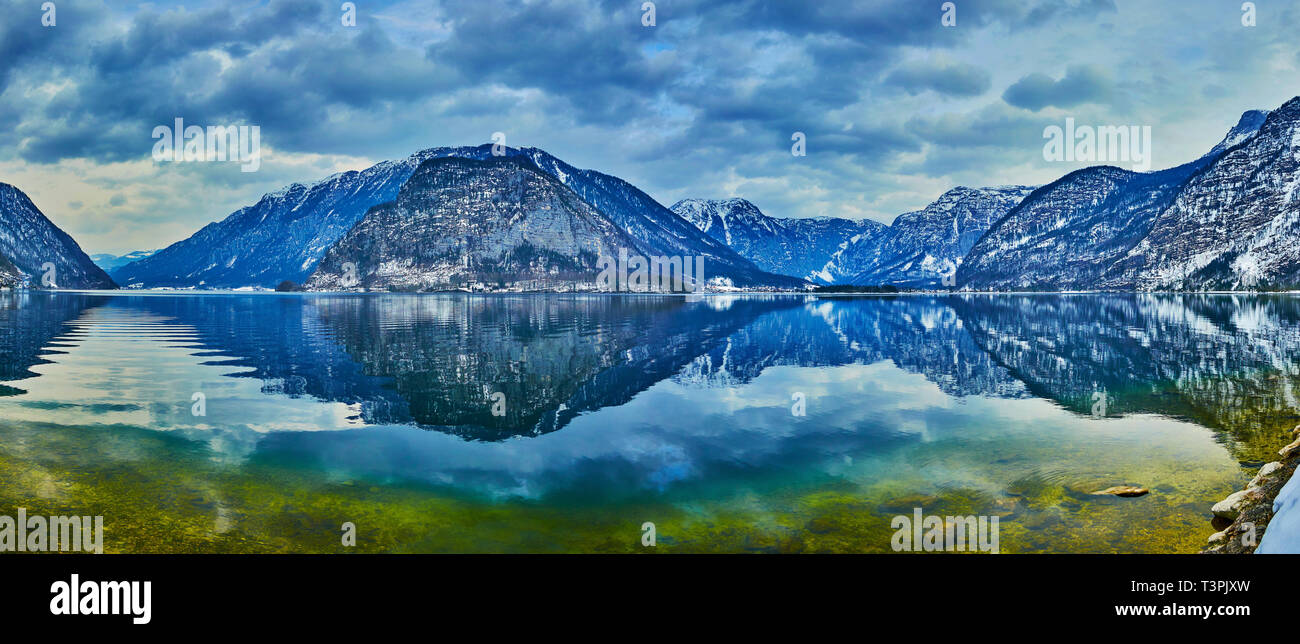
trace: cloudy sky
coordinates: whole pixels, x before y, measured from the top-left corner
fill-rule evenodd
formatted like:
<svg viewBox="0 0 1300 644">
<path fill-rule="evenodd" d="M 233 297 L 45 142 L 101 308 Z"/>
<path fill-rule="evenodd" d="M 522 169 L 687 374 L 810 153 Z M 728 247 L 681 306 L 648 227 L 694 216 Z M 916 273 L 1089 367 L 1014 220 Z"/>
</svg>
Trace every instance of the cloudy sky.
<svg viewBox="0 0 1300 644">
<path fill-rule="evenodd" d="M 772 216 L 838 216 L 890 222 L 897 214 L 922 207 L 953 185 L 1044 184 L 1080 166 L 1043 160 L 1043 129 L 1072 116 L 1079 124 L 1152 126 L 1154 169 L 1177 165 L 1205 153 L 1247 109 L 1271 109 L 1300 93 L 1300 2 L 1256 0 L 1256 27 L 1244 27 L 1238 0 L 956 0 L 956 26 L 944 27 L 941 0 L 657 0 L 654 27 L 643 26 L 642 0 L 356 0 L 356 27 L 343 26 L 342 0 L 203 1 L 136 3 L 95 0 L 55 0 L 55 26 L 42 27 L 42 0 L 0 0 L 0 180 L 16 185 L 90 253 L 163 247 L 293 181 L 308 182 L 429 147 L 485 143 L 499 130 L 511 146 L 538 146 L 571 163 L 621 176 L 668 205 L 681 198 L 745 197 Z M 243 173 L 236 163 L 155 163 L 151 130 L 179 118 L 196 125 L 259 125 L 263 160 L 259 172 Z M 807 157 L 791 155 L 793 132 L 806 133 Z"/>
</svg>

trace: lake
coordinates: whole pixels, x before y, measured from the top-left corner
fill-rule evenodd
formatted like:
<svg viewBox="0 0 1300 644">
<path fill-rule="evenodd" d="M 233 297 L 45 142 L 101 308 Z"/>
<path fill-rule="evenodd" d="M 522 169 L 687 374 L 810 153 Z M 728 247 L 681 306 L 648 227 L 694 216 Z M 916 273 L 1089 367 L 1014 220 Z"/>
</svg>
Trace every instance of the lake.
<svg viewBox="0 0 1300 644">
<path fill-rule="evenodd" d="M 103 515 L 107 552 L 891 552 L 892 519 L 913 514 L 999 517 L 1001 552 L 1196 552 L 1212 532 L 1210 505 L 1237 490 L 1286 443 L 1299 418 L 1300 298 L 1287 295 L 658 296 L 118 293 L 28 292 L 0 294 L 0 505 L 46 515 Z M 1116 485 L 1143 485 L 1151 493 L 1131 499 L 1092 493 Z M 355 525 L 356 546 L 342 546 L 343 523 Z M 644 524 L 654 523 L 655 546 L 643 546 Z"/>
</svg>

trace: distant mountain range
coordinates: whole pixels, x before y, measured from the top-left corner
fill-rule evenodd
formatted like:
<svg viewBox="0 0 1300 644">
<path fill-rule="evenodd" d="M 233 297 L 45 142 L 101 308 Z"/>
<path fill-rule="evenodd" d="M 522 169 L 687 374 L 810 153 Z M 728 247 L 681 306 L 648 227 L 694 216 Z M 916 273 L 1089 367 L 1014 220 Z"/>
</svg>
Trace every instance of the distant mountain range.
<svg viewBox="0 0 1300 644">
<path fill-rule="evenodd" d="M 32 202 L 25 193 L 11 185 L 0 182 L 0 286 L 51 286 L 46 283 L 46 275 L 56 288 L 93 289 L 109 289 L 117 287 L 106 273 L 92 262 L 76 242 L 66 233 L 51 222 Z"/>
<path fill-rule="evenodd" d="M 135 251 L 122 255 L 116 255 L 104 253 L 94 254 L 90 255 L 91 260 L 98 266 L 105 271 L 110 273 L 115 270 L 125 265 L 149 257 L 158 251 L 156 250 L 151 250 L 147 251 Z"/>
<path fill-rule="evenodd" d="M 1141 173 L 1110 166 L 1085 167 L 1043 187 L 953 188 L 924 209 L 898 216 L 890 227 L 872 227 L 868 233 L 850 235 L 849 221 L 837 220 L 812 234 L 793 220 L 768 217 L 747 201 L 736 199 L 722 201 L 684 200 L 672 208 L 687 220 L 765 268 L 822 283 L 941 290 L 1239 290 L 1300 288 L 1300 97 L 1271 112 L 1247 111 L 1221 142 L 1199 159 L 1164 171 Z"/>
<path fill-rule="evenodd" d="M 969 251 L 990 226 L 1018 204 L 1034 188 L 1021 186 L 987 188 L 957 187 L 946 192 L 938 200 L 921 210 L 898 216 L 878 243 L 869 241 L 858 243 L 846 249 L 843 261 L 863 268 L 847 281 L 852 284 L 873 285 L 891 285 L 903 288 L 939 289 L 955 285 L 955 274 Z"/>
<path fill-rule="evenodd" d="M 969 250 L 985 231 L 1034 189 L 1027 186 L 986 188 L 956 187 L 922 210 L 899 215 L 890 227 L 870 220 L 858 221 L 836 218 L 794 219 L 769 217 L 747 200 L 735 198 L 720 200 L 686 199 L 672 206 L 672 210 L 714 238 L 726 244 L 767 271 L 805 278 L 816 283 L 939 289 L 952 285 L 953 276 Z"/>
<path fill-rule="evenodd" d="M 769 217 L 747 200 L 734 198 L 722 200 L 686 199 L 673 204 L 671 210 L 714 239 L 727 245 L 768 272 L 798 277 L 824 284 L 834 284 L 848 277 L 831 258 L 852 244 L 877 238 L 888 229 L 885 225 L 870 220 L 858 221 L 832 217 L 792 219 Z"/>
<path fill-rule="evenodd" d="M 590 278 L 600 253 L 704 258 L 706 278 L 715 289 L 803 290 L 816 283 L 945 290 L 1240 290 L 1300 288 L 1300 96 L 1271 112 L 1247 111 L 1225 138 L 1201 158 L 1174 168 L 1144 174 L 1107 165 L 1081 169 L 1043 187 L 953 188 L 923 209 L 898 216 L 891 225 L 834 218 L 784 218 L 768 216 L 747 199 L 683 199 L 668 209 L 623 179 L 572 166 L 542 150 L 488 145 L 429 149 L 359 171 L 339 173 L 312 184 L 292 184 L 162 250 L 88 257 L 15 187 L 0 183 L 0 286 L 39 286 L 49 264 L 60 288 L 167 287 L 193 288 L 272 287 L 286 280 L 316 289 L 347 288 L 355 268 L 358 288 L 433 290 L 466 287 L 555 290 Z"/>
</svg>

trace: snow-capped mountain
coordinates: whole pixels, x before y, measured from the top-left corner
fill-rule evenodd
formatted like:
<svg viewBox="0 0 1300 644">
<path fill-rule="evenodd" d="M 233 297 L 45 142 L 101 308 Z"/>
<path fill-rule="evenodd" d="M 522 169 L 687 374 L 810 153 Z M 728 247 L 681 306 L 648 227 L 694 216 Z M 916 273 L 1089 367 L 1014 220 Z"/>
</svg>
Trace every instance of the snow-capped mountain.
<svg viewBox="0 0 1300 644">
<path fill-rule="evenodd" d="M 802 288 L 806 282 L 800 278 L 766 272 L 725 244 L 707 235 L 631 184 L 621 179 L 592 170 L 576 168 L 540 149 L 527 147 L 515 149 L 502 146 L 499 151 L 505 156 L 522 156 L 570 188 L 635 241 L 646 255 L 704 257 L 706 276 L 714 284 L 750 287 Z M 493 145 L 484 145 L 471 148 L 447 148 L 431 151 L 434 156 L 457 156 L 482 159 L 493 155 Z"/>
<path fill-rule="evenodd" d="M 1228 133 L 1221 142 L 1214 147 L 1204 158 L 1216 158 L 1220 154 L 1235 146 L 1240 144 L 1255 136 L 1271 112 L 1264 110 L 1251 110 L 1243 113 L 1238 122 Z"/>
<path fill-rule="evenodd" d="M 958 271 L 956 280 L 960 287 L 977 290 L 1080 290 L 1089 289 L 1132 290 L 1141 284 L 1148 288 L 1178 287 L 1168 280 L 1151 277 L 1174 267 L 1169 262 L 1169 228 L 1183 227 L 1194 236 L 1220 227 L 1209 222 L 1215 217 L 1231 217 L 1225 202 L 1214 204 L 1204 213 L 1165 214 L 1190 182 L 1201 182 L 1225 155 L 1241 158 L 1236 150 L 1254 140 L 1251 135 L 1263 124 L 1268 113 L 1253 111 L 1245 113 L 1220 144 L 1196 161 L 1162 171 L 1141 173 L 1110 166 L 1096 166 L 1078 170 L 1034 192 L 999 221 L 977 242 Z M 1247 170 L 1239 179 L 1251 182 Z"/>
<path fill-rule="evenodd" d="M 15 282 L 14 269 L 22 275 L 16 281 L 35 287 L 45 287 L 44 278 L 48 273 L 55 288 L 98 289 L 111 289 L 117 287 L 106 273 L 93 263 L 76 242 L 66 233 L 51 222 L 31 201 L 26 194 L 12 185 L 0 183 L 0 254 L 6 261 L 0 263 L 0 276 L 0 282 Z"/>
<path fill-rule="evenodd" d="M 391 200 L 420 163 L 431 156 L 426 150 L 399 161 L 385 161 L 364 170 L 338 173 L 309 186 L 297 183 L 262 197 L 257 203 L 234 212 L 224 220 L 207 225 L 192 236 L 143 259 L 117 269 L 115 278 L 125 287 L 227 287 L 258 286 L 273 287 L 284 279 L 300 282 L 310 275 L 327 249 L 346 232 L 374 205 Z"/>
<path fill-rule="evenodd" d="M 600 257 L 617 258 L 622 248 L 632 255 L 641 252 L 634 241 L 570 189 L 525 158 L 501 156 L 481 160 L 456 157 L 435 158 L 424 162 L 403 186 L 396 200 L 375 207 L 330 249 L 306 285 L 310 289 L 366 288 L 411 291 L 454 288 L 469 283 L 484 283 L 502 287 L 527 281 L 530 290 L 567 289 L 580 282 L 594 284 L 599 271 L 598 261 Z"/>
<path fill-rule="evenodd" d="M 941 288 L 953 285 L 953 276 L 972 246 L 989 227 L 1014 207 L 1035 188 L 1024 186 L 1003 186 L 983 188 L 956 187 L 948 191 L 924 209 L 899 215 L 888 229 L 888 234 L 877 240 L 868 239 L 849 246 L 838 259 L 842 265 L 856 269 L 848 282 L 863 285 L 891 285 L 908 288 Z"/>
<path fill-rule="evenodd" d="M 1139 290 L 1247 290 L 1255 288 L 1294 288 L 1300 285 L 1300 96 L 1270 113 L 1255 136 L 1223 152 L 1209 166 L 1192 176 L 1170 205 L 1157 215 L 1148 235 L 1125 255 L 1111 272 L 1116 284 L 1134 284 Z"/>
<path fill-rule="evenodd" d="M 94 254 L 90 255 L 91 260 L 98 266 L 110 274 L 115 270 L 130 263 L 140 260 L 155 254 L 158 250 L 149 250 L 147 251 L 135 251 L 122 255 L 116 255 L 105 253 Z"/>
<path fill-rule="evenodd" d="M 421 163 L 431 158 L 456 157 L 481 160 L 493 157 L 493 145 L 432 148 L 398 161 L 386 161 L 364 170 L 339 173 L 309 186 L 296 183 L 201 229 L 192 237 L 116 270 L 117 279 L 125 286 L 227 287 L 248 286 L 273 287 L 284 279 L 300 283 L 312 274 L 326 251 L 359 221 L 371 207 L 394 200 L 400 189 Z M 704 256 L 707 275 L 729 281 L 738 286 L 774 286 L 798 288 L 803 281 L 765 273 L 730 249 L 698 231 L 639 190 L 621 179 L 589 170 L 579 170 L 539 149 L 501 148 L 503 156 L 522 156 L 567 186 L 636 241 L 647 254 L 675 256 Z"/>
<path fill-rule="evenodd" d="M 766 215 L 746 199 L 733 198 L 721 200 L 688 199 L 677 202 L 670 209 L 700 230 L 726 245 L 767 272 L 799 277 L 823 284 L 832 284 L 845 277 L 833 260 L 834 255 L 852 244 L 885 234 L 887 226 L 870 220 L 856 221 L 839 218 L 777 218 Z"/>
</svg>

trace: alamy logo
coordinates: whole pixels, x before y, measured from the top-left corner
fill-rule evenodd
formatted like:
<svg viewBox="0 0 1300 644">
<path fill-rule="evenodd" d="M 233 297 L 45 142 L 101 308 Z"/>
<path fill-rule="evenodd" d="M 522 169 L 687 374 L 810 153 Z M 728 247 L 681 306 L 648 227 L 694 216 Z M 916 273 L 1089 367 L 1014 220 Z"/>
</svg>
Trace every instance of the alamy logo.
<svg viewBox="0 0 1300 644">
<path fill-rule="evenodd" d="M 914 508 L 913 516 L 897 515 L 891 521 L 891 528 L 897 530 L 891 539 L 891 546 L 894 551 L 923 551 L 927 552 L 946 551 L 976 551 L 996 554 L 1000 551 L 999 538 L 999 516 L 952 516 L 942 517 L 937 515 L 923 516 L 922 508 Z"/>
<path fill-rule="evenodd" d="M 153 146 L 152 156 L 155 162 L 197 162 L 234 161 L 242 163 L 241 172 L 256 172 L 260 167 L 260 126 L 185 126 L 182 118 L 175 118 L 174 127 L 163 125 L 153 128 L 152 138 L 159 140 Z"/>
<path fill-rule="evenodd" d="M 104 582 L 80 581 L 79 575 L 74 573 L 68 581 L 57 581 L 51 585 L 50 592 L 54 595 L 50 602 L 50 612 L 54 615 L 130 615 L 134 624 L 148 624 L 151 620 L 151 582 L 123 581 Z"/>
<path fill-rule="evenodd" d="M 1107 417 L 1108 398 L 1107 393 L 1103 391 L 1092 392 L 1091 401 L 1092 401 L 1091 414 L 1095 417 Z"/>
<path fill-rule="evenodd" d="M 949 259 L 944 259 L 938 268 L 938 273 L 942 287 L 952 288 L 956 286 L 956 275 L 958 267 L 956 263 Z"/>
<path fill-rule="evenodd" d="M 1066 118 L 1064 128 L 1053 124 L 1044 129 L 1043 138 L 1048 140 L 1043 149 L 1043 158 L 1050 162 L 1131 163 L 1134 171 L 1144 172 L 1151 168 L 1151 126 L 1076 126 L 1074 118 Z"/>
<path fill-rule="evenodd" d="M 343 273 L 341 280 L 341 285 L 347 288 L 351 288 L 356 287 L 359 283 L 358 268 L 355 262 L 343 262 L 341 266 Z"/>
<path fill-rule="evenodd" d="M 703 256 L 653 256 L 648 258 L 638 255 L 630 255 L 627 249 L 619 249 L 619 257 L 600 256 L 596 264 L 600 271 L 597 277 L 597 290 L 608 292 L 703 292 L 705 283 Z"/>
<path fill-rule="evenodd" d="M 18 508 L 16 518 L 6 515 L 0 517 L 0 552 L 88 552 L 103 554 L 103 516 L 55 516 L 27 515 L 25 508 Z"/>
</svg>

